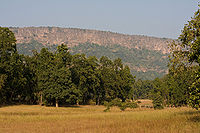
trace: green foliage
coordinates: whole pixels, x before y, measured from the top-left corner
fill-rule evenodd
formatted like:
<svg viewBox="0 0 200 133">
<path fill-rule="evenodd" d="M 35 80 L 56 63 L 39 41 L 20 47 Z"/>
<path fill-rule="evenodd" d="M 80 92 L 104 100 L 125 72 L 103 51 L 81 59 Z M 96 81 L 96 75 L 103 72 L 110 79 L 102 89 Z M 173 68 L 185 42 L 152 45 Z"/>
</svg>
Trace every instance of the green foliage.
<svg viewBox="0 0 200 133">
<path fill-rule="evenodd" d="M 174 71 L 170 70 L 170 75 L 169 73 L 168 80 L 170 82 L 166 83 L 168 84 L 170 93 L 169 102 L 170 103 L 175 106 L 187 105 L 188 99 L 189 99 L 189 95 L 190 91 L 189 88 L 195 80 L 195 72 L 197 69 L 196 67 L 192 67 L 178 66 L 180 67 L 176 68 L 176 71 Z"/>
<path fill-rule="evenodd" d="M 107 101 L 111 101 L 112 99 L 119 98 L 124 102 L 128 97 L 129 99 L 129 93 L 132 88 L 135 81 L 133 76 L 132 76 L 128 67 L 129 66 L 123 66 L 120 59 L 117 59 L 113 61 L 113 62 L 106 57 L 102 56 L 100 60 L 101 68 L 100 67 L 101 75 L 101 80 L 103 84 L 103 87 L 105 91 L 105 98 Z"/>
<path fill-rule="evenodd" d="M 191 85 L 190 90 L 190 95 L 189 102 L 190 106 L 198 110 L 200 107 L 200 79 L 197 80 Z"/>
<path fill-rule="evenodd" d="M 178 69 L 176 69 L 176 71 L 169 70 L 169 74 L 160 79 L 156 78 L 156 79 L 152 81 L 151 85 L 152 89 L 151 88 L 148 94 L 149 94 L 149 98 L 153 100 L 156 98 L 160 99 L 158 98 L 162 97 L 162 105 L 165 106 L 172 106 L 176 107 L 181 106 L 186 106 L 189 98 L 189 90 L 188 88 L 190 87 L 194 80 L 192 77 L 194 76 L 195 72 L 195 68 L 185 67 L 181 67 Z"/>
<path fill-rule="evenodd" d="M 44 97 L 44 101 L 46 105 L 50 105 L 55 104 L 55 102 L 61 103 L 76 104 L 76 103 L 79 98 L 80 92 L 76 89 L 75 85 L 72 81 L 71 74 L 69 67 L 71 64 L 72 57 L 68 51 L 68 49 L 66 45 L 63 45 L 59 46 L 55 54 L 51 53 L 47 49 L 43 48 L 40 53 L 41 54 L 36 54 L 35 57 L 37 59 L 37 63 L 38 87 L 38 94 L 42 94 Z"/>
<path fill-rule="evenodd" d="M 199 52 L 200 46 L 200 36 L 199 32 L 200 22 L 200 9 L 198 9 L 195 13 L 193 18 L 185 25 L 180 36 L 178 40 L 178 42 L 173 42 L 170 47 L 171 48 L 171 52 L 172 54 L 170 58 L 170 68 L 174 75 L 180 75 L 181 79 L 182 82 L 178 83 L 178 87 L 187 88 L 184 90 L 179 90 L 183 92 L 181 93 L 186 93 L 187 97 L 182 97 L 182 99 L 188 100 L 191 106 L 197 109 L 199 108 L 200 100 L 198 85 L 199 83 L 199 73 L 200 69 L 198 69 L 200 62 L 200 56 Z M 185 72 L 184 70 L 188 70 L 193 71 L 190 69 L 196 70 L 196 73 L 192 72 L 192 76 L 190 73 L 188 75 L 188 71 Z M 183 95 L 178 95 L 181 96 Z"/>
<path fill-rule="evenodd" d="M 129 96 L 129 92 L 132 88 L 134 81 L 134 77 L 131 75 L 129 67 L 123 65 L 121 59 L 116 59 L 113 61 L 106 57 L 102 57 L 99 61 L 95 56 L 91 56 L 87 58 L 84 54 L 77 54 L 72 56 L 69 52 L 66 45 L 60 45 L 55 53 L 50 52 L 47 48 L 42 48 L 40 53 L 35 52 L 33 57 L 31 57 L 33 61 L 33 66 L 35 67 L 35 71 L 37 79 L 37 86 L 35 91 L 42 105 L 42 102 L 47 105 L 54 105 L 55 103 L 64 104 L 89 104 L 90 101 L 94 101 L 98 105 L 103 104 L 104 101 L 109 101 L 115 98 L 119 98 L 124 102 Z"/>
<path fill-rule="evenodd" d="M 167 70 L 167 65 L 168 61 L 167 54 L 162 54 L 161 52 L 157 51 L 153 51 L 145 49 L 141 49 L 131 48 L 131 49 L 118 45 L 112 45 L 102 46 L 97 44 L 85 43 L 84 44 L 80 44 L 76 46 L 71 48 L 70 50 L 73 55 L 82 53 L 86 55 L 87 57 L 92 56 L 96 56 L 99 60 L 102 56 L 106 56 L 112 60 L 119 58 L 127 65 L 129 66 L 132 74 L 136 75 L 137 79 L 147 80 L 151 80 L 156 78 L 157 77 L 161 77 L 165 74 L 165 70 Z M 33 39 L 30 43 L 24 44 L 17 44 L 17 48 L 20 54 L 31 55 L 32 55 L 32 51 L 35 50 L 39 52 L 42 48 L 48 48 L 50 51 L 55 52 L 58 45 L 43 45 L 40 43 L 34 40 Z M 141 68 L 146 70 L 148 71 L 144 71 L 138 70 L 140 71 L 136 70 Z"/>
<path fill-rule="evenodd" d="M 58 46 L 57 44 L 49 45 L 43 45 L 43 44 L 38 42 L 38 41 L 32 39 L 29 43 L 18 43 L 16 46 L 19 53 L 20 54 L 26 55 L 33 56 L 33 51 L 34 51 L 41 52 L 39 51 L 43 48 L 46 48 L 53 52 L 55 52 Z"/>
<path fill-rule="evenodd" d="M 160 93 L 161 92 L 158 92 L 154 94 L 153 99 L 153 105 L 154 109 L 163 109 L 163 99 Z"/>
<path fill-rule="evenodd" d="M 139 99 L 147 99 L 151 98 L 149 96 L 149 94 L 153 88 L 153 82 L 149 80 L 137 80 L 134 84 L 133 88 L 131 89 L 130 98 L 133 98 L 134 100 Z"/>
<path fill-rule="evenodd" d="M 131 109 L 139 107 L 138 106 L 136 102 L 128 101 L 122 102 L 121 99 L 117 98 L 113 99 L 113 100 L 109 102 L 105 101 L 107 102 L 104 102 L 104 106 L 107 108 L 103 111 L 106 112 L 110 111 L 110 108 L 114 106 L 115 106 L 119 107 L 121 111 L 125 111 L 126 108 L 131 108 Z"/>
<path fill-rule="evenodd" d="M 26 103 L 33 103 L 34 101 L 34 93 L 33 95 L 35 84 L 34 73 L 29 66 L 30 64 L 28 57 L 26 57 L 17 53 L 16 44 L 16 40 L 13 33 L 7 28 L 1 28 L 0 26 L 0 103 L 3 104 L 13 103 L 17 102 Z"/>
<path fill-rule="evenodd" d="M 111 106 L 109 102 L 105 101 L 104 104 L 104 106 L 107 108 L 103 111 L 106 112 L 110 111 Z"/>
<path fill-rule="evenodd" d="M 119 107 L 121 111 L 125 111 L 125 110 L 127 107 L 126 103 L 121 103 L 121 107 L 120 105 Z"/>
<path fill-rule="evenodd" d="M 88 103 L 90 99 L 94 99 L 97 95 L 94 94 L 97 94 L 97 89 L 98 89 L 100 85 L 99 82 L 97 66 L 98 66 L 97 61 L 98 60 L 94 57 L 90 57 L 87 59 L 84 54 L 80 55 L 76 54 L 78 55 L 74 55 L 72 61 L 73 66 L 71 68 L 72 76 L 72 80 L 80 91 L 81 93 L 81 97 L 80 102 L 84 104 L 88 104 Z"/>
<path fill-rule="evenodd" d="M 84 43 L 86 44 L 80 44 L 72 48 L 71 49 L 72 54 L 83 53 L 87 55 L 88 56 L 95 56 L 98 58 L 100 58 L 102 56 L 106 56 L 113 60 L 117 58 L 123 59 L 122 60 L 123 62 L 129 66 L 132 74 L 136 75 L 137 79 L 142 79 L 144 80 L 151 79 L 151 80 L 157 77 L 162 77 L 165 73 L 166 68 L 167 70 L 167 65 L 168 61 L 167 54 L 162 54 L 161 52 L 157 51 L 153 51 L 145 49 L 141 49 L 131 48 L 131 49 L 118 45 L 113 45 L 103 46 L 96 44 Z M 146 72 L 140 71 L 135 70 L 140 68 L 143 68 L 147 70 Z M 158 72 L 158 71 L 162 71 L 163 72 Z"/>
<path fill-rule="evenodd" d="M 126 107 L 132 109 L 139 107 L 138 106 L 136 102 L 126 102 Z"/>
</svg>

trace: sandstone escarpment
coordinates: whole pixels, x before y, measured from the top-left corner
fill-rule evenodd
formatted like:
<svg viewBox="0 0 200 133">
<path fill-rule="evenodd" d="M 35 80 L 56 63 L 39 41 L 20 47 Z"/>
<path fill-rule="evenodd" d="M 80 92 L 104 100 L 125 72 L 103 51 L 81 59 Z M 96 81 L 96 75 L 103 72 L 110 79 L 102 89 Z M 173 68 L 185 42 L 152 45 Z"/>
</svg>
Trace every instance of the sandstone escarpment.
<svg viewBox="0 0 200 133">
<path fill-rule="evenodd" d="M 81 43 L 87 43 L 85 42 L 93 43 L 101 45 L 113 45 L 117 44 L 130 48 L 144 49 L 161 51 L 164 54 L 169 52 L 168 49 L 168 42 L 172 40 L 171 39 L 161 38 L 152 37 L 137 35 L 130 35 L 122 34 L 111 32 L 103 31 L 91 30 L 72 28 L 47 27 L 35 27 L 15 28 L 11 27 L 10 29 L 13 31 L 16 37 L 17 41 L 17 43 L 28 43 L 32 40 L 36 40 L 44 45 L 61 44 L 63 43 L 68 44 L 69 47 L 72 47 Z"/>
</svg>

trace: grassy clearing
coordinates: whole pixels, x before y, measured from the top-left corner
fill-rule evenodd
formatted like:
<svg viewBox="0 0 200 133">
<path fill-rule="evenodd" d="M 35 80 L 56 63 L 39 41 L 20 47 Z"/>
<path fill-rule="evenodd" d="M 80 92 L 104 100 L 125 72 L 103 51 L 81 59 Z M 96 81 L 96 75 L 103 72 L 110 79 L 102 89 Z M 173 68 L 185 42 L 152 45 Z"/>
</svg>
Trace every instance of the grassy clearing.
<svg viewBox="0 0 200 133">
<path fill-rule="evenodd" d="M 63 132 L 78 133 L 82 132 L 87 133 L 110 133 L 108 132 L 119 133 L 131 132 L 138 133 L 172 133 L 183 132 L 200 133 L 200 112 L 194 110 L 190 108 L 167 108 L 163 110 L 143 109 L 129 109 L 123 112 L 122 112 L 117 108 L 111 108 L 111 112 L 102 112 L 106 108 L 102 106 L 91 106 L 69 107 L 61 107 L 57 108 L 53 107 L 42 107 L 35 105 L 20 105 L 16 106 L 9 106 L 0 108 L 0 132 L 13 133 L 24 133 L 41 132 L 48 133 Z"/>
</svg>

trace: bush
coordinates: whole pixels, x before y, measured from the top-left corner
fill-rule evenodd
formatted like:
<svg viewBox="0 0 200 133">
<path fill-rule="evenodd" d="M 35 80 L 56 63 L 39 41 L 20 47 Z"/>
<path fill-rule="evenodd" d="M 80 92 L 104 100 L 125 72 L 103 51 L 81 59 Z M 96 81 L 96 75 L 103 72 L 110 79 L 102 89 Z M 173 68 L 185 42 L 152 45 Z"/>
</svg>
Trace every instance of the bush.
<svg viewBox="0 0 200 133">
<path fill-rule="evenodd" d="M 121 99 L 117 98 L 115 99 L 110 102 L 112 106 L 116 106 L 120 107 L 122 103 Z"/>
<path fill-rule="evenodd" d="M 120 108 L 121 111 L 123 111 L 127 108 L 132 108 L 130 109 L 137 108 L 138 107 L 137 103 L 133 102 L 128 102 L 130 101 L 126 102 L 128 101 L 124 102 L 123 102 L 119 99 L 117 98 L 115 99 L 110 102 L 104 102 L 104 106 L 106 106 L 106 110 L 105 108 L 104 112 L 108 112 L 112 106 L 116 106 Z"/>
<path fill-rule="evenodd" d="M 94 100 L 89 100 L 88 104 L 91 105 L 96 105 L 96 102 L 92 101 Z"/>
<path fill-rule="evenodd" d="M 130 109 L 137 108 L 138 107 L 137 103 L 133 102 L 128 102 L 130 103 L 126 103 L 127 105 L 126 104 L 127 108 L 132 108 Z"/>
<path fill-rule="evenodd" d="M 121 111 L 125 111 L 125 110 L 127 107 L 127 103 L 121 103 L 120 106 L 117 107 L 119 107 Z"/>
<path fill-rule="evenodd" d="M 110 106 L 106 106 L 108 107 L 103 111 L 106 112 L 110 111 Z"/>
<path fill-rule="evenodd" d="M 110 111 L 110 109 L 111 105 L 112 106 L 110 102 L 105 101 L 104 104 L 104 106 L 107 108 L 103 111 L 106 112 Z"/>
</svg>

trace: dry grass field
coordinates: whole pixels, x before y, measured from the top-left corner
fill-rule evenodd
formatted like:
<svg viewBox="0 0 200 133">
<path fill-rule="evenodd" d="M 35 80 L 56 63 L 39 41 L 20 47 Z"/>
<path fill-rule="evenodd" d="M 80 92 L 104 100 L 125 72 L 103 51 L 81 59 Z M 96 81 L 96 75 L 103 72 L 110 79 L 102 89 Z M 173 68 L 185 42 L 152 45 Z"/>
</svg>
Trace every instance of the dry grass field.
<svg viewBox="0 0 200 133">
<path fill-rule="evenodd" d="M 129 133 L 190 133 L 200 133 L 200 112 L 189 108 L 166 108 L 162 110 L 146 109 L 145 108 L 129 109 L 123 112 L 117 108 L 113 107 L 110 112 L 102 112 L 106 108 L 103 106 L 92 106 L 66 107 L 61 107 L 57 108 L 53 107 L 42 107 L 38 105 L 16 105 L 14 106 L 0 107 L 0 133 L 63 133 L 67 132 L 72 133 Z"/>
</svg>

